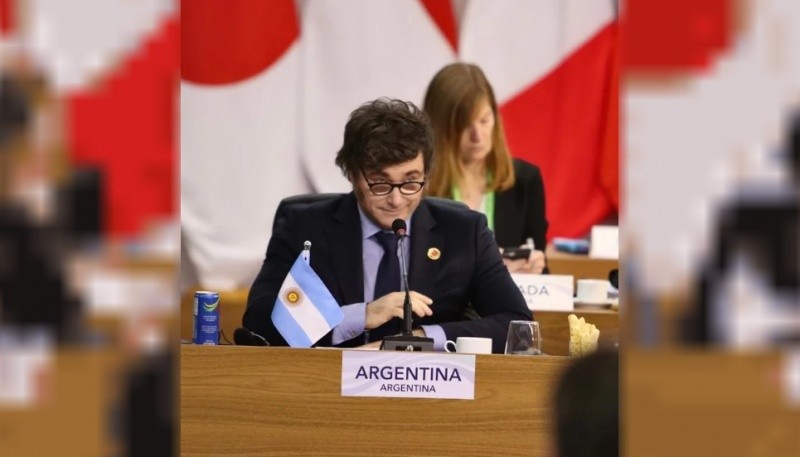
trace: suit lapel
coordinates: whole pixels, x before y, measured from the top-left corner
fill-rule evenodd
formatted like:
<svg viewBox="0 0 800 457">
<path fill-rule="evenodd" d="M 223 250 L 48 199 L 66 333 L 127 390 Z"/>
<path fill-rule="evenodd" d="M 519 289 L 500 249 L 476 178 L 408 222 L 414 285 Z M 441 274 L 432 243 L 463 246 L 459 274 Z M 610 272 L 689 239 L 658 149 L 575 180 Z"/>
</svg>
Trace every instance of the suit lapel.
<svg viewBox="0 0 800 457">
<path fill-rule="evenodd" d="M 363 276 L 362 245 L 360 221 L 354 193 L 346 195 L 334 214 L 334 221 L 326 231 L 327 242 L 330 249 L 334 271 L 342 300 L 341 305 L 360 302 L 364 300 L 363 293 L 364 285 Z"/>
<path fill-rule="evenodd" d="M 430 259 L 429 251 L 432 247 L 441 250 L 443 245 L 443 237 L 436 229 L 436 221 L 430 212 L 427 202 L 423 200 L 413 215 L 411 235 L 411 249 L 409 279 L 409 288 L 429 296 L 433 296 L 435 282 L 439 266 L 438 259 Z"/>
</svg>

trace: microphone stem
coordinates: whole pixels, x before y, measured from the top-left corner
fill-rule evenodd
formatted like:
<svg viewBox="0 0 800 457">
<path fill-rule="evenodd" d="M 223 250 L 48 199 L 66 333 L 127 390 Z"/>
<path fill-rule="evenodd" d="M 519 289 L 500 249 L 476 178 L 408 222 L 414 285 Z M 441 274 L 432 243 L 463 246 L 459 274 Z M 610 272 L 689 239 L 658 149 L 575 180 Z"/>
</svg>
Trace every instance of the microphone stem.
<svg viewBox="0 0 800 457">
<path fill-rule="evenodd" d="M 412 319 L 409 287 L 407 275 L 407 268 L 405 263 L 404 246 L 404 235 L 400 235 L 398 242 L 398 254 L 401 268 L 402 282 L 403 289 L 405 293 L 403 309 L 403 335 L 408 336 L 412 335 Z"/>
<path fill-rule="evenodd" d="M 405 291 L 404 308 L 404 326 L 403 335 L 408 336 L 412 336 L 412 319 L 411 312 L 410 295 L 408 290 Z"/>
</svg>

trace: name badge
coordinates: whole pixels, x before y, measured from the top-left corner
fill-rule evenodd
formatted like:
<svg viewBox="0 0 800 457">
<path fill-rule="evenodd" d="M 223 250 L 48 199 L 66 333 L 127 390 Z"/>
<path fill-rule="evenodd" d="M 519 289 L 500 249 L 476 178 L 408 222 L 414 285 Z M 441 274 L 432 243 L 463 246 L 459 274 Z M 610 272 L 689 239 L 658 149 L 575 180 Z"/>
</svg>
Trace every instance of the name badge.
<svg viewBox="0 0 800 457">
<path fill-rule="evenodd" d="M 460 399 L 474 400 L 475 367 L 475 356 L 466 354 L 411 353 L 388 351 L 344 351 L 342 359 L 341 396 Z"/>
<path fill-rule="evenodd" d="M 563 311 L 572 311 L 574 308 L 573 297 L 573 276 L 569 275 L 548 275 L 526 274 L 513 273 L 511 276 L 525 299 L 530 310 Z"/>
</svg>

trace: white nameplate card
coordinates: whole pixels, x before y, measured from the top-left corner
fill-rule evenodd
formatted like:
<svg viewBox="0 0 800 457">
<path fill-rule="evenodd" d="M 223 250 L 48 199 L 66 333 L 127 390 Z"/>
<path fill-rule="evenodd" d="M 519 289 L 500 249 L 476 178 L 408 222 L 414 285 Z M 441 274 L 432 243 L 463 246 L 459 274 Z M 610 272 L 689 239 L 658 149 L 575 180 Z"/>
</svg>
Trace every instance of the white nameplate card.
<svg viewBox="0 0 800 457">
<path fill-rule="evenodd" d="M 591 236 L 589 257 L 601 259 L 614 259 L 615 260 L 619 258 L 619 226 L 607 226 L 597 225 L 592 227 L 591 232 Z"/>
<path fill-rule="evenodd" d="M 6 341 L 0 341 L 0 412 L 6 408 L 28 408 L 35 405 L 43 400 L 43 380 L 53 377 L 54 363 L 53 349 L 35 344 L 10 342 L 11 338 L 6 338 Z M 5 338 L 0 329 L 0 339 Z"/>
<path fill-rule="evenodd" d="M 547 275 L 512 273 L 512 277 L 526 301 L 529 309 L 534 310 L 561 311 L 571 311 L 574 309 L 573 294 L 574 283 L 572 275 Z"/>
<path fill-rule="evenodd" d="M 342 359 L 341 396 L 458 399 L 474 400 L 475 356 L 466 354 L 416 353 L 397 351 L 344 351 Z"/>
</svg>

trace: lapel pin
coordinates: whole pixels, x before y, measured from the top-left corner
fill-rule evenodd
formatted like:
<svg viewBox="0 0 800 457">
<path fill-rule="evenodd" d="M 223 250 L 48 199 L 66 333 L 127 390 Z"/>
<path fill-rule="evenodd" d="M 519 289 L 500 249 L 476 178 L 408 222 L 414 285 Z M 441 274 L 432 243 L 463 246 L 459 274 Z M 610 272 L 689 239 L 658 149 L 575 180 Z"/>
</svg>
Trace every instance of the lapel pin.
<svg viewBox="0 0 800 457">
<path fill-rule="evenodd" d="M 441 255 L 441 251 L 437 248 L 436 247 L 432 247 L 428 249 L 427 253 L 427 257 L 432 260 L 434 260 L 434 261 L 439 259 Z"/>
</svg>

